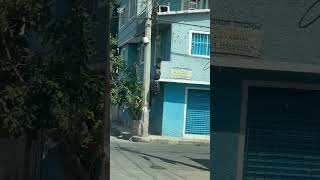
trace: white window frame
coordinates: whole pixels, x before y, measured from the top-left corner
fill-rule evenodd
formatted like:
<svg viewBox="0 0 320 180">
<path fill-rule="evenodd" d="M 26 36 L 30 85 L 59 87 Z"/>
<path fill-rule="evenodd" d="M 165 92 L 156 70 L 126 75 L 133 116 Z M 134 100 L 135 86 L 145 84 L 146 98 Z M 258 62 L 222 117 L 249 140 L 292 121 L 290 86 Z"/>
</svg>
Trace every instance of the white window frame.
<svg viewBox="0 0 320 180">
<path fill-rule="evenodd" d="M 189 34 L 189 51 L 188 49 L 189 53 L 188 51 L 189 56 L 198 57 L 205 58 L 209 58 L 210 60 L 210 55 L 211 47 L 209 47 L 209 55 L 200 55 L 192 54 L 192 35 L 195 34 L 202 34 L 209 35 L 209 43 L 210 41 L 210 32 L 200 31 L 190 31 Z"/>
<path fill-rule="evenodd" d="M 184 111 L 184 115 L 183 132 L 183 138 L 186 139 L 203 140 L 210 140 L 210 135 L 197 135 L 187 134 L 185 133 L 186 127 L 187 110 L 188 96 L 189 89 L 190 90 L 197 90 L 206 91 L 210 91 L 210 88 L 208 87 L 209 88 L 192 87 L 186 87 L 185 90 L 185 94 Z"/>
</svg>

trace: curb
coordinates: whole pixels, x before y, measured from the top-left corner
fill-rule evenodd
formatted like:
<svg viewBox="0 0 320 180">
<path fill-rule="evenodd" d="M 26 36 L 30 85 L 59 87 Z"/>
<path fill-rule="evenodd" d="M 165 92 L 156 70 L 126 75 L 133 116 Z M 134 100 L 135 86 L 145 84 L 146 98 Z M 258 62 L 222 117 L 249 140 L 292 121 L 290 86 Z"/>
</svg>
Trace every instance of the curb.
<svg viewBox="0 0 320 180">
<path fill-rule="evenodd" d="M 182 140 L 176 139 L 158 139 L 147 137 L 133 136 L 132 139 L 133 142 L 150 143 L 164 144 L 181 145 L 191 145 L 202 146 L 206 146 L 210 145 L 210 141 L 200 140 L 192 140 L 180 139 Z"/>
</svg>

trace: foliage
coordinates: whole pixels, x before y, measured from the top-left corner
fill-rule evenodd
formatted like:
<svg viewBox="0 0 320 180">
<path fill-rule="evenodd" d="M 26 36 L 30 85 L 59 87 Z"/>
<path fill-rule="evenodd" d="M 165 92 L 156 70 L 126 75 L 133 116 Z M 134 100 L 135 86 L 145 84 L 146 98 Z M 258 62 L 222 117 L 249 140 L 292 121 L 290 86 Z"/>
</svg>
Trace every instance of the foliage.
<svg viewBox="0 0 320 180">
<path fill-rule="evenodd" d="M 125 83 L 126 79 L 126 65 L 122 57 L 118 55 L 116 51 L 117 47 L 117 42 L 115 38 L 116 37 L 111 37 L 111 45 L 112 47 L 111 60 L 111 100 L 112 104 L 117 105 L 122 105 L 126 102 L 126 98 L 127 88 Z"/>
<path fill-rule="evenodd" d="M 0 0 L 0 117 L 0 128 L 4 128 L 12 135 L 17 137 L 26 134 L 32 133 L 38 135 L 43 132 L 47 137 L 57 133 L 60 139 L 66 139 L 76 145 L 75 149 L 82 159 L 87 162 L 90 149 L 94 143 L 93 156 L 100 156 L 99 152 L 101 132 L 101 123 L 103 104 L 103 81 L 89 68 L 90 58 L 95 52 L 93 47 L 94 43 L 92 36 L 94 24 L 86 8 L 86 3 L 73 5 L 68 16 L 56 17 L 50 10 L 50 4 L 44 0 L 18 0 L 6 1 Z"/>
<path fill-rule="evenodd" d="M 126 64 L 121 56 L 117 55 L 116 50 L 114 49 L 111 56 L 111 80 L 112 78 L 111 87 L 111 100 L 114 105 L 120 106 L 124 105 L 127 107 L 130 114 L 134 120 L 140 120 L 142 109 L 142 91 L 141 87 L 139 83 L 138 74 L 138 65 L 135 64 L 131 65 Z M 112 36 L 111 40 L 113 47 L 116 47 L 116 39 Z"/>
<path fill-rule="evenodd" d="M 142 113 L 142 87 L 139 83 L 138 74 L 138 69 L 139 71 L 138 65 L 137 65 L 133 64 L 135 65 L 130 66 L 127 71 L 128 72 L 127 77 L 126 85 L 128 90 L 126 96 L 127 99 L 126 104 L 127 108 L 133 119 L 134 120 L 140 120 Z"/>
</svg>

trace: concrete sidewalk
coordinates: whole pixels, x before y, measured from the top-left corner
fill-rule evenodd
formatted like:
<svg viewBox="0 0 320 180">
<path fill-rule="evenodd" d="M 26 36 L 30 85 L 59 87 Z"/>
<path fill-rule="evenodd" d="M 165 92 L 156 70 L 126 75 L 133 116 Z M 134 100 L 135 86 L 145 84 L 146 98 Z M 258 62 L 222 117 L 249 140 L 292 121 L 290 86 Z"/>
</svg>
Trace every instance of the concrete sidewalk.
<svg viewBox="0 0 320 180">
<path fill-rule="evenodd" d="M 111 153 L 110 166 L 111 180 L 206 180 L 210 179 L 210 148 L 207 146 L 198 146 L 190 144 L 184 145 L 175 145 L 167 144 L 149 143 L 131 142 L 127 140 L 115 138 L 111 136 L 110 139 L 111 142 L 110 147 L 110 155 Z"/>
<path fill-rule="evenodd" d="M 180 144 L 189 144 L 201 146 L 209 146 L 210 144 L 210 140 L 206 140 L 190 139 L 184 139 L 171 137 L 161 136 L 149 135 L 151 136 L 143 137 L 138 136 L 134 136 L 130 139 L 134 142 L 152 143 L 167 144 L 171 144 L 175 145 Z"/>
</svg>

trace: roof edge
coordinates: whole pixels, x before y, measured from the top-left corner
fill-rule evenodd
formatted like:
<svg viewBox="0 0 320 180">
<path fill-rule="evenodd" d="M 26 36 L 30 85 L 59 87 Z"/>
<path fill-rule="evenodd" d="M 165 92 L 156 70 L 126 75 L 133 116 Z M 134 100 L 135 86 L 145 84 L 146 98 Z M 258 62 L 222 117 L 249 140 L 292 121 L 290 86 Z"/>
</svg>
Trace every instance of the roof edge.
<svg viewBox="0 0 320 180">
<path fill-rule="evenodd" d="M 199 9 L 197 10 L 186 10 L 174 11 L 164 12 L 160 12 L 156 13 L 160 16 L 169 15 L 177 15 L 188 14 L 203 13 L 210 13 L 210 9 Z"/>
</svg>

